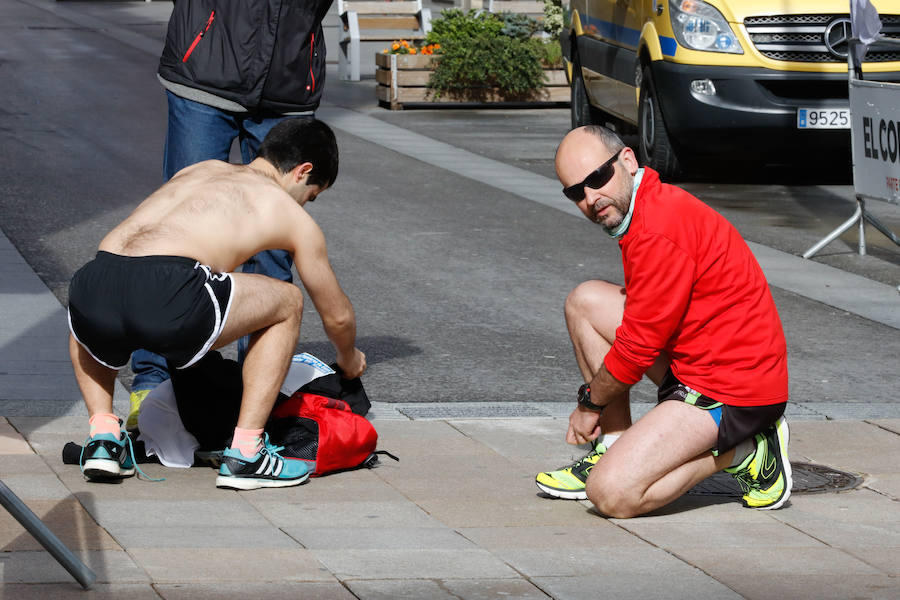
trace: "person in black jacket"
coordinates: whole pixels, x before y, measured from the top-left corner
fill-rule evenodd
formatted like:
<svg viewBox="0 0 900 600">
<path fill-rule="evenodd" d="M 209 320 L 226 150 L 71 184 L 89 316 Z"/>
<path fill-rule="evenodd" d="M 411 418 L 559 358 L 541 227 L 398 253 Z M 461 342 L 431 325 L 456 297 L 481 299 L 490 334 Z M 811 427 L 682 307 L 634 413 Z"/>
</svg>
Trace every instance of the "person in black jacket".
<svg viewBox="0 0 900 600">
<path fill-rule="evenodd" d="M 165 88 L 168 102 L 168 125 L 164 154 L 164 182 L 186 167 L 209 158 L 228 161 L 233 140 L 238 139 L 243 163 L 250 163 L 256 156 L 258 147 L 270 129 L 286 117 L 313 117 L 321 98 L 325 76 L 326 51 L 321 22 L 334 0 L 246 0 L 226 2 L 214 0 L 175 1 L 168 27 L 165 45 L 159 63 L 158 78 Z M 152 388 L 169 378 L 165 360 L 156 354 L 141 350 L 134 354 L 132 361 L 133 378 L 130 413 L 126 425 L 131 430 L 136 428 L 140 404 Z M 256 255 L 243 266 L 243 272 L 264 274 L 289 283 L 292 279 L 290 254 L 282 250 L 271 250 Z M 246 346 L 246 338 L 239 345 L 239 356 L 243 356 Z"/>
</svg>

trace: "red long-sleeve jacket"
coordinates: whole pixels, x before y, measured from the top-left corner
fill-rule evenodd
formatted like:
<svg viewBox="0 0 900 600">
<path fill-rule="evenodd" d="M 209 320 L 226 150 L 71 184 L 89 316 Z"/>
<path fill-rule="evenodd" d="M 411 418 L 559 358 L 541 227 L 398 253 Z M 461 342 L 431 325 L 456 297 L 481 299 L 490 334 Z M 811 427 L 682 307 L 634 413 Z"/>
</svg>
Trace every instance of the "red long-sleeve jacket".
<svg viewBox="0 0 900 600">
<path fill-rule="evenodd" d="M 640 183 L 629 229 L 619 242 L 624 266 L 626 301 L 622 325 L 617 329 L 615 342 L 605 359 L 606 368 L 616 379 L 629 384 L 637 382 L 663 349 L 671 357 L 672 372 L 683 383 L 708 396 L 729 405 L 756 406 L 786 402 L 788 395 L 786 344 L 779 316 L 762 270 L 738 231 L 723 217 L 683 189 L 661 183 L 657 173 L 647 167 Z"/>
</svg>

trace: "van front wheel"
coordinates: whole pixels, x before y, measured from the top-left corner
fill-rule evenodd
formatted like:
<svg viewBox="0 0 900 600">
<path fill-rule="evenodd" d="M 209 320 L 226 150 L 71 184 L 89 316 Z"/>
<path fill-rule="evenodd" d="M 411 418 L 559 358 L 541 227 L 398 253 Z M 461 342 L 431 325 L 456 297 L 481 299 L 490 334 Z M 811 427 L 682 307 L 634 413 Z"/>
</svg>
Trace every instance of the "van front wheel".
<svg viewBox="0 0 900 600">
<path fill-rule="evenodd" d="M 648 166 L 659 172 L 662 179 L 669 180 L 675 179 L 682 173 L 682 166 L 671 144 L 659 106 L 659 102 L 649 65 L 644 67 L 641 75 L 638 122 L 639 154 L 639 159 L 642 165 Z"/>
</svg>

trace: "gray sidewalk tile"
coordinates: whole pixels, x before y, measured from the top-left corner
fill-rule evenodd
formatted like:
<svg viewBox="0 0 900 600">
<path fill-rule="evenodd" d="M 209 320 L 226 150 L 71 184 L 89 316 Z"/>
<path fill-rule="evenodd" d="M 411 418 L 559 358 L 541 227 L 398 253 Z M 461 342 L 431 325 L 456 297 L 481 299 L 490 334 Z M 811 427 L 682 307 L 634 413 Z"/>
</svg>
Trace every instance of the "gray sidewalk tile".
<svg viewBox="0 0 900 600">
<path fill-rule="evenodd" d="M 865 539 L 860 539 L 857 546 L 843 546 L 840 548 L 869 565 L 873 566 L 881 571 L 885 574 L 895 578 L 900 577 L 900 546 L 895 544 L 891 547 L 873 547 L 869 545 Z"/>
<path fill-rule="evenodd" d="M 445 421 L 387 421 L 377 424 L 379 436 L 379 448 L 386 450 L 398 456 L 402 462 L 404 458 L 417 460 L 434 457 L 455 457 L 484 454 L 487 450 L 482 444 L 465 436 Z"/>
<path fill-rule="evenodd" d="M 506 499 L 486 502 L 480 498 L 436 498 L 416 501 L 420 506 L 436 519 L 448 526 L 457 529 L 465 527 L 509 527 L 538 524 L 556 526 L 582 522 L 596 517 L 578 502 L 555 502 L 537 498 L 533 494 L 524 498 L 510 494 Z"/>
<path fill-rule="evenodd" d="M 129 526 L 115 525 L 108 525 L 110 532 L 121 545 L 129 549 L 166 547 L 173 548 L 237 548 L 256 549 L 260 548 L 275 549 L 298 549 L 302 547 L 288 535 L 272 525 L 251 527 L 239 522 L 229 525 L 218 524 L 203 526 L 158 526 L 142 517 L 138 522 Z"/>
<path fill-rule="evenodd" d="M 350 590 L 358 598 L 368 600 L 418 600 L 426 598 L 430 600 L 457 600 L 459 597 L 447 590 L 443 582 L 434 580 L 426 579 L 376 580 L 350 580 L 345 583 Z"/>
<path fill-rule="evenodd" d="M 282 527 L 283 531 L 308 549 L 317 550 L 330 550 L 353 549 L 363 550 L 382 549 L 405 550 L 438 548 L 443 549 L 473 549 L 477 546 L 455 531 L 446 528 L 428 527 L 411 527 L 395 526 L 382 528 L 343 526 L 331 526 L 329 527 Z"/>
<path fill-rule="evenodd" d="M 348 527 L 373 528 L 406 527 L 443 527 L 441 523 L 411 502 L 407 501 L 370 501 L 363 498 L 357 501 L 307 502 L 302 500 L 277 502 L 271 501 L 252 502 L 254 507 L 263 518 L 279 527 L 288 528 L 320 527 L 324 523 L 333 523 Z"/>
<path fill-rule="evenodd" d="M 546 595 L 541 590 L 531 583 L 524 579 L 500 580 L 482 579 L 484 580 L 446 580 L 441 582 L 442 586 L 457 597 L 466 600 L 491 600 L 499 598 L 512 598 L 518 600 L 546 600 Z"/>
<path fill-rule="evenodd" d="M 85 419 L 79 416 L 22 416 L 7 419 L 27 440 L 36 434 L 62 434 L 73 436 L 80 442 L 88 434 L 88 425 Z"/>
<path fill-rule="evenodd" d="M 87 505 L 95 499 L 106 501 L 141 501 L 156 500 L 167 502 L 176 500 L 198 502 L 231 500 L 229 492 L 217 489 L 215 485 L 215 473 L 212 469 L 201 467 L 186 469 L 166 468 L 158 464 L 149 464 L 139 465 L 146 474 L 156 478 L 165 477 L 165 481 L 150 481 L 137 476 L 126 478 L 118 482 L 95 482 L 86 480 L 78 465 L 64 465 L 57 457 L 52 457 L 51 467 L 66 487 Z"/>
<path fill-rule="evenodd" d="M 748 569 L 746 573 L 729 575 L 717 578 L 748 600 L 770 600 L 774 598 L 813 598 L 817 600 L 896 600 L 900 595 L 900 581 L 896 578 L 883 575 L 841 574 L 818 574 L 796 573 L 775 575 L 768 571 L 761 572 Z"/>
<path fill-rule="evenodd" d="M 547 596 L 531 583 L 523 579 L 432 580 L 423 579 L 408 579 L 400 581 L 388 580 L 354 580 L 346 582 L 350 590 L 360 598 L 367 600 L 420 600 L 426 598 L 430 600 L 485 600 L 501 598 L 507 598 L 519 600 L 546 600 Z"/>
<path fill-rule="evenodd" d="M 333 577 L 316 559 L 310 551 L 303 549 L 277 548 L 279 549 L 255 548 L 248 552 L 241 548 L 183 548 L 162 547 L 134 549 L 130 551 L 135 561 L 145 569 L 155 583 L 232 582 L 333 581 Z"/>
<path fill-rule="evenodd" d="M 69 548 L 73 550 L 122 550 L 121 546 L 100 526 L 93 519 L 75 499 L 71 497 L 61 501 L 35 500 L 25 500 L 26 506 Z M 0 552 L 42 550 L 43 546 L 7 511 L 0 511 Z"/>
<path fill-rule="evenodd" d="M 502 548 L 493 550 L 494 554 L 518 571 L 529 578 L 546 577 L 580 577 L 588 574 L 599 577 L 627 576 L 636 579 L 650 578 L 661 579 L 696 576 L 699 572 L 692 566 L 663 550 L 645 543 L 639 546 L 620 546 L 611 551 L 591 552 L 580 546 L 572 546 L 552 548 Z"/>
<path fill-rule="evenodd" d="M 900 436 L 875 425 L 859 421 L 841 423 L 841 439 L 837 443 L 834 436 L 835 428 L 827 422 L 816 422 L 791 423 L 791 434 L 790 447 L 791 457 L 795 460 L 802 456 L 808 460 L 840 469 L 868 473 L 900 473 L 900 462 L 896 458 L 900 453 Z"/>
<path fill-rule="evenodd" d="M 14 475 L 28 475 L 49 472 L 50 470 L 44 461 L 44 457 L 34 454 L 7 454 L 0 456 L 0 478 L 4 479 L 9 476 Z"/>
<path fill-rule="evenodd" d="M 861 519 L 854 519 L 850 521 L 839 521 L 788 510 L 777 516 L 781 522 L 832 547 L 845 549 L 863 546 L 873 549 L 880 548 L 887 550 L 891 548 L 900 549 L 900 508 L 895 504 L 889 508 L 893 515 L 883 512 L 869 517 L 869 522 L 865 522 Z M 786 543 L 785 546 L 794 546 L 798 544 Z"/>
<path fill-rule="evenodd" d="M 23 437 L 19 434 L 5 418 L 0 417 L 0 455 L 32 455 L 35 453 Z"/>
<path fill-rule="evenodd" d="M 706 576 L 697 569 L 674 576 L 668 573 L 661 573 L 657 576 L 636 577 L 630 573 L 606 573 L 601 576 L 589 575 L 558 577 L 532 577 L 532 582 L 555 600 L 584 600 L 593 593 L 603 598 L 638 598 L 642 600 L 671 600 L 675 598 L 689 598 L 693 600 L 742 600 L 742 596 L 721 583 Z M 794 598 L 802 598 L 805 596 L 794 596 Z"/>
<path fill-rule="evenodd" d="M 802 527 L 800 532 L 790 527 L 784 527 L 784 523 L 771 519 L 765 523 L 728 522 L 724 521 L 709 523 L 682 523 L 656 522 L 649 520 L 619 521 L 619 525 L 650 543 L 673 552 L 685 547 L 709 548 L 712 539 L 718 552 L 728 552 L 732 548 L 755 548 L 765 552 L 770 546 L 789 547 L 824 547 L 823 543 L 805 532 Z"/>
<path fill-rule="evenodd" d="M 270 523 L 251 506 L 239 499 L 191 501 L 187 500 L 142 500 L 138 499 L 120 500 L 112 500 L 104 498 L 101 490 L 90 496 L 80 495 L 79 499 L 94 518 L 110 531 L 120 528 L 133 527 L 137 520 L 163 527 L 209 527 L 220 526 L 224 523 L 252 527 L 271 527 Z"/>
<path fill-rule="evenodd" d="M 232 493 L 215 488 L 215 472 L 210 469 L 200 467 L 189 469 L 168 469 L 157 464 L 139 466 L 151 477 L 166 477 L 165 481 L 149 481 L 136 476 L 127 478 L 117 482 L 96 482 L 86 480 L 78 465 L 64 465 L 60 462 L 51 465 L 64 485 L 88 507 L 100 502 L 152 502 L 170 506 L 174 501 L 198 503 L 235 502 Z"/>
<path fill-rule="evenodd" d="M 289 599 L 312 600 L 355 600 L 354 596 L 338 582 L 301 582 L 279 581 L 266 583 L 246 582 L 236 583 L 220 582 L 208 584 L 166 584 L 153 586 L 163 600 L 245 600 L 249 598 L 256 600 L 285 600 Z"/>
<path fill-rule="evenodd" d="M 586 551 L 625 547 L 636 547 L 645 546 L 644 542 L 634 535 L 602 518 L 580 519 L 577 525 L 562 525 L 552 526 L 540 524 L 530 524 L 506 527 L 463 527 L 456 530 L 461 534 L 482 548 L 492 551 L 502 549 L 538 549 L 555 550 L 577 548 Z"/>
<path fill-rule="evenodd" d="M 900 500 L 900 474 L 879 474 L 874 476 L 867 476 L 864 484 L 866 488 L 870 489 L 890 497 L 895 500 Z"/>
<path fill-rule="evenodd" d="M 0 590 L 0 600 L 46 600 L 50 597 L 54 600 L 120 600 L 124 598 L 131 600 L 159 600 L 159 596 L 149 583 L 141 584 L 94 584 L 90 591 L 86 591 L 71 576 L 67 583 L 16 584 L 4 582 Z"/>
<path fill-rule="evenodd" d="M 741 504 L 739 499 L 722 497 L 693 495 L 685 495 L 667 505 L 645 515 L 629 519 L 609 519 L 614 523 L 626 528 L 632 523 L 644 522 L 677 523 L 768 523 L 771 519 L 766 512 L 744 508 Z"/>
<path fill-rule="evenodd" d="M 363 499 L 367 501 L 388 502 L 404 502 L 406 498 L 380 478 L 377 473 L 388 467 L 384 465 L 375 469 L 362 469 L 319 477 L 311 477 L 308 482 L 296 488 L 284 489 L 260 489 L 247 494 L 241 494 L 244 499 L 252 504 L 271 502 L 297 501 L 299 503 L 312 504 L 342 500 Z M 394 461 L 387 459 L 393 465 Z"/>
<path fill-rule="evenodd" d="M 585 455 L 591 449 L 586 446 L 573 446 L 565 443 L 564 438 L 568 421 L 560 419 L 524 419 L 522 420 L 455 420 L 451 423 L 462 432 L 492 449 L 499 454 L 515 462 L 531 459 L 543 461 L 546 465 L 545 470 L 573 461 Z"/>
<path fill-rule="evenodd" d="M 383 475 L 389 484 L 417 503 L 428 500 L 446 500 L 451 499 L 468 502 L 475 500 L 493 503 L 502 503 L 512 498 L 530 501 L 539 491 L 534 484 L 532 474 L 513 472 L 518 470 L 504 461 L 498 465 L 489 465 L 479 462 L 473 462 L 470 468 L 456 467 L 435 470 L 430 476 L 419 473 L 400 472 Z"/>
<path fill-rule="evenodd" d="M 481 549 L 461 550 L 432 549 L 420 550 L 404 550 L 379 549 L 375 550 L 312 550 L 313 555 L 320 561 L 340 580 L 361 579 L 447 579 L 514 578 L 518 575 L 508 566 L 486 551 Z"/>
<path fill-rule="evenodd" d="M 746 511 L 766 514 L 780 521 L 792 524 L 818 520 L 824 523 L 846 523 L 891 524 L 895 527 L 900 519 L 900 505 L 890 498 L 868 489 L 862 488 L 838 493 L 814 494 L 798 494 L 791 496 L 789 510 L 769 511 Z"/>
<path fill-rule="evenodd" d="M 41 551 L 0 553 L 0 581 L 7 583 L 66 583 L 74 581 L 72 577 L 48 552 Z M 146 572 L 136 564 L 127 552 L 119 550 L 98 550 L 96 551 L 72 551 L 96 574 L 98 583 L 113 583 L 117 584 L 150 582 Z"/>
<path fill-rule="evenodd" d="M 21 474 L 4 477 L 4 483 L 18 496 L 24 500 L 64 500 L 71 497 L 71 493 L 51 471 L 44 474 Z"/>
<path fill-rule="evenodd" d="M 677 557 L 699 568 L 720 581 L 727 581 L 733 577 L 740 579 L 748 575 L 765 573 L 766 577 L 774 579 L 798 576 L 871 575 L 881 575 L 879 570 L 859 560 L 843 550 L 826 547 L 789 547 L 773 546 L 762 552 L 757 548 L 731 548 L 725 553 L 710 553 L 709 548 L 695 547 L 684 547 L 677 550 Z"/>
<path fill-rule="evenodd" d="M 900 435 L 900 418 L 892 418 L 890 419 L 874 419 L 869 422 L 875 425 L 884 428 Z"/>
</svg>

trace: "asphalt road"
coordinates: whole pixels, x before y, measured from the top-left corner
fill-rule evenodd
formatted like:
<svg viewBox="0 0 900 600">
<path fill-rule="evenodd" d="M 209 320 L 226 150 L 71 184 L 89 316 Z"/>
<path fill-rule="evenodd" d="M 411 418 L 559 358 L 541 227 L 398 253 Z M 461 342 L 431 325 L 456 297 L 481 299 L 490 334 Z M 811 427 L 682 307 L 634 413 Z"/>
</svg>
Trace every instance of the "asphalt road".
<svg viewBox="0 0 900 600">
<path fill-rule="evenodd" d="M 360 345 L 372 365 L 365 381 L 372 398 L 381 401 L 570 401 L 580 383 L 563 322 L 562 307 L 567 292 L 586 278 L 622 280 L 618 249 L 590 223 L 507 190 L 466 177 L 466 168 L 444 168 L 338 128 L 341 157 L 339 180 L 309 211 L 325 230 L 335 271 L 358 311 Z M 63 304 L 70 275 L 93 255 L 100 238 L 161 183 L 161 161 L 166 119 L 164 94 L 154 75 L 168 11 L 168 3 L 119 2 L 57 3 L 46 0 L 11 0 L 0 5 L 0 170 L 0 228 Z M 787 289 L 773 288 L 789 342 L 792 396 L 806 402 L 896 402 L 898 329 L 820 303 Z M 683 185 L 726 215 L 748 239 L 797 256 L 852 213 L 852 187 L 847 170 L 797 171 L 781 169 L 720 171 L 707 181 L 688 182 Z M 388 111 L 375 106 L 372 79 L 343 84 L 331 69 L 322 109 L 344 108 L 479 156 L 552 178 L 552 155 L 570 120 L 567 109 Z M 900 281 L 900 250 L 870 230 L 870 256 L 854 255 L 855 235 L 847 235 L 815 260 L 895 287 Z M 299 348 L 328 361 L 334 356 L 315 314 L 307 310 Z M 872 212 L 900 231 L 900 206 L 872 202 Z M 634 393 L 638 401 L 651 401 L 654 391 L 644 383 Z"/>
</svg>

